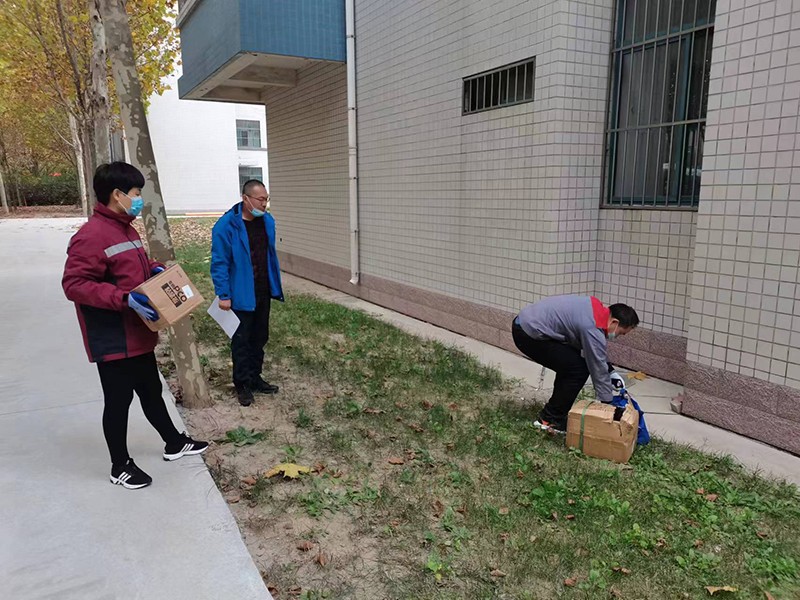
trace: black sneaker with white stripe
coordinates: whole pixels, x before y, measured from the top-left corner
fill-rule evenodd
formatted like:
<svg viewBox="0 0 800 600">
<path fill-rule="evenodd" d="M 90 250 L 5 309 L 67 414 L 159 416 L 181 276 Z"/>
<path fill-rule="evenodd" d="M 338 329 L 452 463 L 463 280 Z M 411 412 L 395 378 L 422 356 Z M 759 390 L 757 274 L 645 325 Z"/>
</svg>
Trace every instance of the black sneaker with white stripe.
<svg viewBox="0 0 800 600">
<path fill-rule="evenodd" d="M 201 441 L 195 441 L 184 432 L 178 441 L 166 445 L 163 457 L 165 461 L 173 461 L 179 459 L 184 456 L 200 454 L 208 448 L 209 443 Z"/>
<path fill-rule="evenodd" d="M 138 489 L 149 486 L 152 482 L 152 478 L 137 466 L 130 458 L 124 467 L 112 467 L 110 478 L 111 483 L 117 485 L 121 485 L 127 489 Z"/>
</svg>

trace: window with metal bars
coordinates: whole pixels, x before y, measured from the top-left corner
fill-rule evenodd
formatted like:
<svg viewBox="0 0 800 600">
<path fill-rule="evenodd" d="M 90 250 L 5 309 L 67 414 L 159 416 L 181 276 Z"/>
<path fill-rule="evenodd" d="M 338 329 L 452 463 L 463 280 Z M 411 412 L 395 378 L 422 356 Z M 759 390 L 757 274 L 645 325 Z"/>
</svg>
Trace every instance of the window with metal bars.
<svg viewBox="0 0 800 600">
<path fill-rule="evenodd" d="M 237 145 L 240 148 L 261 148 L 261 137 L 260 122 L 256 120 L 240 120 L 236 119 Z"/>
<path fill-rule="evenodd" d="M 534 101 L 534 91 L 535 57 L 527 60 L 468 77 L 463 79 L 463 115 Z"/>
<path fill-rule="evenodd" d="M 263 169 L 259 167 L 239 166 L 239 188 L 241 190 L 245 183 L 252 179 L 258 180 L 263 182 Z"/>
<path fill-rule="evenodd" d="M 606 206 L 665 207 L 697 207 L 699 199 L 703 148 L 716 0 L 618 0 L 616 32 L 612 52 L 612 69 L 606 149 L 606 178 L 604 198 Z"/>
</svg>

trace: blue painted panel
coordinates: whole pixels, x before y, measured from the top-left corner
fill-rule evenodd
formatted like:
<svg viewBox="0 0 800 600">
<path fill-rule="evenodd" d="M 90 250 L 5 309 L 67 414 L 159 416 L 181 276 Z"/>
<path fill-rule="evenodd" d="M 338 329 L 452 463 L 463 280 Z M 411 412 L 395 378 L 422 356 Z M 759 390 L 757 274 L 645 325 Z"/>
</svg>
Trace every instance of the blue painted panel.
<svg viewBox="0 0 800 600">
<path fill-rule="evenodd" d="M 200 0 L 182 25 L 180 34 L 182 49 L 183 75 L 179 80 L 179 95 L 183 97 L 206 80 L 227 62 L 241 52 L 251 52 L 344 62 L 346 58 L 345 17 L 344 0 Z"/>
<path fill-rule="evenodd" d="M 180 32 L 183 75 L 179 80 L 179 95 L 183 96 L 205 80 L 240 51 L 241 45 L 239 21 L 239 4 L 231 0 L 201 0 L 183 24 Z"/>
<path fill-rule="evenodd" d="M 345 15 L 344 0 L 239 0 L 242 50 L 247 51 L 345 62 L 346 58 Z"/>
</svg>

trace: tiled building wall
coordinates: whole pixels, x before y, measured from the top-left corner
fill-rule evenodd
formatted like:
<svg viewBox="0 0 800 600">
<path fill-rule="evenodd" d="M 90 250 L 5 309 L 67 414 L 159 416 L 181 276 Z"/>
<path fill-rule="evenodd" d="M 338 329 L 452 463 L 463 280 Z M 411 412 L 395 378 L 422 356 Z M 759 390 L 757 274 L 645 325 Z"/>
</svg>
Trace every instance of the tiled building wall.
<svg viewBox="0 0 800 600">
<path fill-rule="evenodd" d="M 798 265 L 800 258 L 800 4 L 797 0 L 718 0 L 700 207 L 698 218 L 689 333 L 688 358 L 691 365 L 686 406 L 688 413 L 750 434 L 800 452 L 800 303 L 797 299 Z"/>
<path fill-rule="evenodd" d="M 636 308 L 645 329 L 686 337 L 689 318 L 689 297 L 692 274 L 697 213 L 692 211 L 621 209 L 608 209 L 600 211 L 595 292 L 606 302 L 624 302 Z"/>
<path fill-rule="evenodd" d="M 515 0 L 488 3 L 478 0 L 426 1 L 358 0 L 356 9 L 357 23 L 362 272 L 483 305 L 512 311 L 545 294 L 592 291 L 604 116 L 612 2 L 534 2 Z M 536 56 L 535 102 L 462 116 L 462 77 Z"/>
<path fill-rule="evenodd" d="M 348 143 L 347 134 L 346 70 L 343 64 L 319 63 L 299 71 L 297 87 L 278 89 L 266 97 L 269 152 L 271 211 L 276 217 L 279 250 L 295 255 L 342 267 L 349 267 Z"/>
</svg>

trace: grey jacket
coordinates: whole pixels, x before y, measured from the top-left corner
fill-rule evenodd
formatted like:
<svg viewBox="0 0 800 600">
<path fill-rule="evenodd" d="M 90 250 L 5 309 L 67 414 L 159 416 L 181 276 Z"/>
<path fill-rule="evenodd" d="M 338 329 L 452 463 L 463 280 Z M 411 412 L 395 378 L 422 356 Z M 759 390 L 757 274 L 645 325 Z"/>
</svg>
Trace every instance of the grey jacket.
<svg viewBox="0 0 800 600">
<path fill-rule="evenodd" d="M 603 402 L 611 402 L 613 389 L 608 369 L 606 329 L 610 311 L 595 298 L 586 296 L 554 296 L 526 306 L 520 313 L 518 319 L 522 330 L 530 337 L 537 340 L 551 340 L 570 345 L 580 350 L 590 372 L 597 399 Z"/>
</svg>

